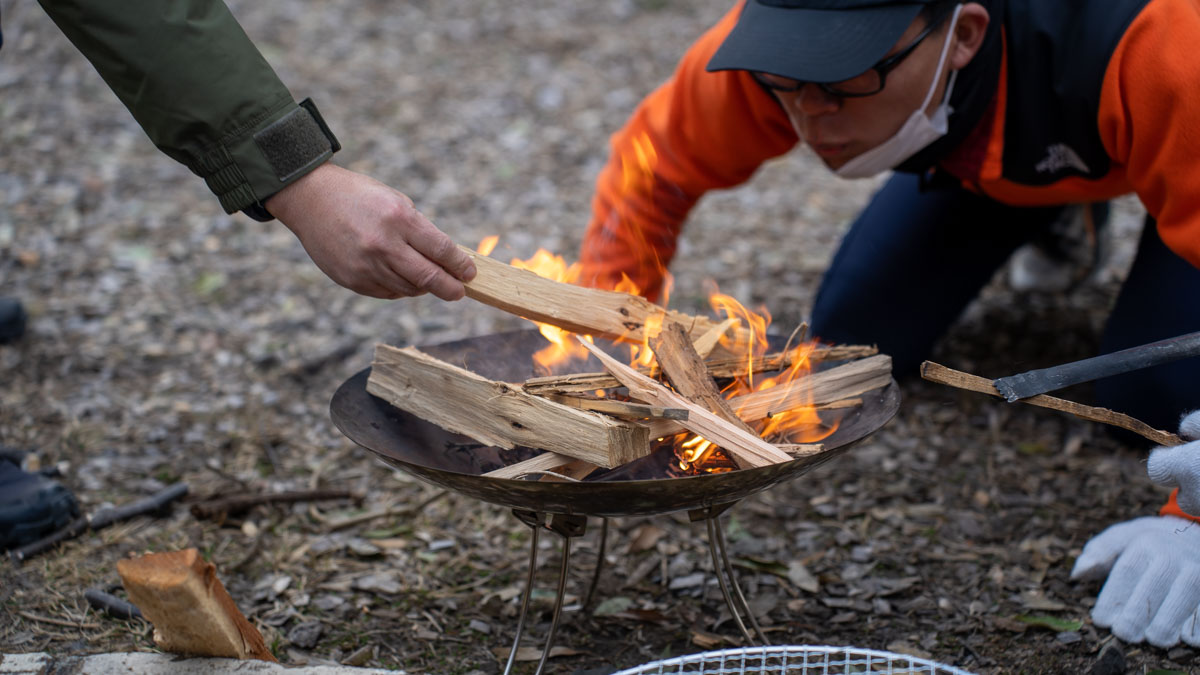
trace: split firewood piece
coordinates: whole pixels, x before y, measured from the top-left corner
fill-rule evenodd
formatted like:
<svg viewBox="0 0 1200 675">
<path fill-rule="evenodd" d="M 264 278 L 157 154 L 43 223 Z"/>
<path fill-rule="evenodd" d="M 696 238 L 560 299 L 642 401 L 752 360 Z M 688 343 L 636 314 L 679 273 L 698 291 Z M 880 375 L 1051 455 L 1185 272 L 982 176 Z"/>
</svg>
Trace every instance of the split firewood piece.
<svg viewBox="0 0 1200 675">
<path fill-rule="evenodd" d="M 1071 401 L 1043 394 L 1021 399 L 1019 402 L 1069 413 L 1086 420 L 1103 423 L 1119 427 L 1140 435 L 1156 444 L 1170 446 L 1182 444 L 1183 440 L 1175 434 L 1156 429 L 1136 418 L 1104 408 L 1084 405 Z M 927 361 L 921 365 L 921 375 L 926 380 L 958 388 L 1003 398 L 991 381 L 985 378 L 949 368 L 933 362 Z"/>
<path fill-rule="evenodd" d="M 619 292 L 588 288 L 552 280 L 488 257 L 465 247 L 459 247 L 473 258 L 478 275 L 465 285 L 467 296 L 488 305 L 533 321 L 550 324 L 574 333 L 606 337 L 615 340 L 643 341 L 646 324 L 656 325 L 660 319 L 662 323 L 681 323 L 691 335 L 702 336 L 717 326 L 712 320 L 666 309 L 641 297 Z"/>
<path fill-rule="evenodd" d="M 726 401 L 682 327 L 675 323 L 663 327 L 659 334 L 650 340 L 650 346 L 661 368 L 677 392 L 689 400 L 702 406 L 749 434 L 757 436 L 756 432 L 740 419 Z"/>
<path fill-rule="evenodd" d="M 811 363 L 859 359 L 878 354 L 878 348 L 870 345 L 835 345 L 814 348 L 810 350 L 799 350 L 793 349 L 783 352 L 775 352 L 750 361 L 749 365 L 755 373 L 761 373 L 785 370 L 793 365 L 794 359 L 798 356 L 805 358 Z M 733 377 L 747 375 L 747 360 L 744 356 L 705 360 L 712 377 Z"/>
<path fill-rule="evenodd" d="M 836 410 L 856 407 L 860 407 L 864 401 L 860 398 L 847 398 L 813 406 L 816 410 Z"/>
<path fill-rule="evenodd" d="M 180 551 L 147 554 L 137 558 L 118 560 L 117 570 L 131 601 L 154 626 L 154 642 L 166 651 L 204 656 L 277 661 L 268 649 L 260 632 L 246 620 L 217 577 L 214 565 L 202 559 L 196 548 Z"/>
<path fill-rule="evenodd" d="M 775 446 L 784 451 L 790 456 L 794 458 L 801 458 L 811 456 L 823 452 L 825 448 L 824 444 L 816 443 L 810 444 L 783 444 Z"/>
<path fill-rule="evenodd" d="M 588 392 L 620 386 L 620 382 L 607 373 L 579 373 L 531 378 L 521 384 L 526 393 L 539 394 Z M 751 369 L 756 373 L 774 372 L 790 368 L 796 353 L 793 349 L 786 352 L 772 353 L 749 361 L 744 357 L 713 359 L 705 362 L 711 376 L 715 378 L 744 376 Z M 812 363 L 863 358 L 877 354 L 878 350 L 874 346 L 840 345 L 827 347 L 818 347 L 807 354 L 808 360 Z M 658 368 L 637 368 L 638 372 L 650 376 L 657 375 Z"/>
<path fill-rule="evenodd" d="M 729 405 L 742 420 L 749 423 L 766 418 L 770 415 L 789 411 L 802 406 L 811 406 L 820 409 L 842 401 L 888 385 L 891 381 L 891 358 L 886 355 L 877 355 L 799 377 L 791 383 L 734 397 L 729 400 Z M 675 421 L 657 420 L 649 423 L 651 439 L 679 433 L 681 427 Z"/>
<path fill-rule="evenodd" d="M 583 460 L 573 459 L 568 463 L 551 470 L 542 475 L 538 480 L 544 482 L 555 482 L 580 481 L 599 467 Z"/>
<path fill-rule="evenodd" d="M 514 479 L 528 474 L 554 470 L 571 462 L 574 458 L 557 453 L 548 451 L 535 456 L 529 459 L 514 463 L 483 474 L 484 477 Z"/>
<path fill-rule="evenodd" d="M 800 377 L 791 383 L 734 397 L 729 401 L 730 405 L 745 420 L 756 420 L 806 405 L 822 405 L 861 395 L 887 385 L 891 382 L 891 357 L 886 355 L 877 355 Z"/>
<path fill-rule="evenodd" d="M 740 320 L 733 318 L 728 318 L 695 339 L 693 346 L 696 352 L 703 358 L 708 356 L 719 343 L 720 339 L 724 335 L 731 329 L 740 324 Z"/>
<path fill-rule="evenodd" d="M 430 356 L 414 348 L 398 348 L 381 344 L 377 347 L 366 391 L 401 409 L 450 431 L 466 435 L 482 443 L 508 449 L 519 446 L 539 448 L 582 459 L 606 468 L 612 468 L 650 453 L 648 431 L 644 425 L 570 407 L 528 394 L 510 384 L 493 381 Z"/>
<path fill-rule="evenodd" d="M 629 390 L 631 398 L 662 406 L 688 408 L 689 420 L 675 423 L 699 435 L 720 447 L 741 466 L 759 467 L 791 460 L 790 456 L 757 436 L 731 424 L 700 406 L 686 399 L 650 378 L 623 364 L 585 340 L 579 339 L 580 343 L 599 359 L 606 369 L 621 381 Z"/>
<path fill-rule="evenodd" d="M 689 412 L 684 409 L 654 406 L 633 402 L 604 398 L 594 398 L 576 395 L 554 394 L 548 394 L 543 397 L 558 403 L 579 409 L 602 413 L 625 419 L 663 419 L 686 420 Z"/>
</svg>

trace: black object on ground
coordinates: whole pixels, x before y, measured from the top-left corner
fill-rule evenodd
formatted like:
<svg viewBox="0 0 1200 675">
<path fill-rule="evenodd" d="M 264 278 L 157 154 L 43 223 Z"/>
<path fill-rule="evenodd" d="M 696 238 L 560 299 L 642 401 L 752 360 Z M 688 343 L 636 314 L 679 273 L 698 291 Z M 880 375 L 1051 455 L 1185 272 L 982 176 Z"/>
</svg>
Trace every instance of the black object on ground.
<svg viewBox="0 0 1200 675">
<path fill-rule="evenodd" d="M 60 483 L 38 473 L 25 472 L 9 455 L 0 456 L 0 550 L 26 545 L 65 526 L 79 515 L 78 503 L 71 491 Z"/>
<path fill-rule="evenodd" d="M 154 515 L 164 512 L 171 503 L 187 494 L 188 488 L 187 483 L 176 483 L 153 495 L 123 506 L 103 508 L 92 515 L 77 518 L 66 527 L 44 538 L 10 552 L 10 556 L 17 564 L 51 548 L 61 542 L 76 537 L 89 530 L 98 530 L 118 522 L 142 515 Z"/>
<path fill-rule="evenodd" d="M 135 618 L 142 618 L 143 616 L 139 608 L 132 604 L 107 592 L 97 588 L 90 588 L 85 591 L 84 596 L 90 606 L 115 618 L 123 620 L 129 620 Z"/>
<path fill-rule="evenodd" d="M 12 298 L 0 297 L 0 344 L 6 344 L 16 341 L 24 334 L 26 323 L 26 313 L 20 302 Z"/>
</svg>

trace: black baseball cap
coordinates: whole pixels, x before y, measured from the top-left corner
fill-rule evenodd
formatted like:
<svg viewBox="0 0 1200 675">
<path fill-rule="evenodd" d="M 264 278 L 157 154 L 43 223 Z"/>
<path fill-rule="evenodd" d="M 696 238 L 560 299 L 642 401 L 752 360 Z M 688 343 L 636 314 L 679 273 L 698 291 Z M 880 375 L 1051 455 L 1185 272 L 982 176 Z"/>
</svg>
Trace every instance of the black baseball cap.
<svg viewBox="0 0 1200 675">
<path fill-rule="evenodd" d="M 837 82 L 862 74 L 885 56 L 925 7 L 936 4 L 942 0 L 748 0 L 738 22 L 707 64 L 707 71 L 738 70 L 759 71 L 810 82 Z"/>
</svg>

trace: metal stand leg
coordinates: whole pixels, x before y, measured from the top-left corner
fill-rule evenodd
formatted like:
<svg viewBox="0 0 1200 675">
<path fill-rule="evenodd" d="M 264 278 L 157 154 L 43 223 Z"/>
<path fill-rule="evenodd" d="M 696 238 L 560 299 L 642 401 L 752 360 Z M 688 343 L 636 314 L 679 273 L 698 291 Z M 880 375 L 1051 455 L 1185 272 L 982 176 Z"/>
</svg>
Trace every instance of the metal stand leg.
<svg viewBox="0 0 1200 675">
<path fill-rule="evenodd" d="M 718 582 L 731 615 L 748 644 L 755 644 L 755 639 L 750 633 L 741 615 L 745 613 L 761 645 L 770 644 L 757 622 L 742 591 L 737 583 L 728 554 L 724 534 L 718 519 L 721 513 L 733 506 L 734 502 L 688 512 L 691 521 L 705 520 L 708 533 L 708 544 Z M 733 588 L 732 594 L 729 587 Z"/>
<path fill-rule="evenodd" d="M 760 627 L 755 616 L 738 583 L 728 555 L 724 531 L 717 519 L 713 518 L 709 521 L 715 531 L 718 545 L 726 574 L 735 593 L 741 605 L 745 609 L 746 615 L 759 640 L 761 645 L 767 646 L 771 644 Z"/>
<path fill-rule="evenodd" d="M 589 587 L 587 591 L 583 605 L 585 611 L 590 607 L 605 563 L 606 549 L 606 545 L 609 528 L 609 518 L 601 518 L 601 531 L 599 536 L 597 561 Z"/>
<path fill-rule="evenodd" d="M 514 515 L 532 528 L 531 547 L 529 562 L 529 569 L 514 641 L 503 674 L 509 675 L 515 662 L 523 631 L 535 577 L 537 555 L 538 537 L 540 530 L 544 527 L 560 535 L 563 539 L 563 553 L 555 602 L 549 631 L 535 675 L 541 675 L 549 656 L 560 619 L 564 596 L 571 549 L 570 538 L 582 535 L 586 529 L 586 517 L 560 514 L 551 514 L 548 524 L 544 513 L 513 509 Z"/>
<path fill-rule="evenodd" d="M 536 567 L 537 552 L 540 528 L 533 526 L 532 532 L 527 580 L 523 595 L 513 644 L 503 674 L 508 675 L 514 664 L 522 635 L 529 603 L 532 592 Z"/>
<path fill-rule="evenodd" d="M 534 675 L 541 675 L 550 653 L 559 622 L 562 607 L 567 576 L 571 544 L 571 539 L 563 536 L 563 552 L 556 595 L 551 624 L 539 662 Z"/>
</svg>

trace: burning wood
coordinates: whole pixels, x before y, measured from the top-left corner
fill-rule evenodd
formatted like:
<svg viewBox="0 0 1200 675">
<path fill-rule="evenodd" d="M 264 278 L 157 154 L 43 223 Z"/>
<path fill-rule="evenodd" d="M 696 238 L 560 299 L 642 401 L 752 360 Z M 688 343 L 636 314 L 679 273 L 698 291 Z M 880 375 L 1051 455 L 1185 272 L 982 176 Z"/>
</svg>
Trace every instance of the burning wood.
<svg viewBox="0 0 1200 675">
<path fill-rule="evenodd" d="M 551 394 L 544 395 L 544 397 L 557 403 L 584 410 L 603 413 L 624 419 L 663 419 L 684 420 L 688 419 L 688 411 L 684 409 L 654 406 L 632 402 L 601 398 L 593 398 L 580 395 Z"/>
<path fill-rule="evenodd" d="M 556 395 L 535 396 L 506 383 L 493 381 L 434 358 L 415 349 L 378 345 L 367 387 L 368 391 L 419 417 L 488 445 L 510 448 L 518 445 L 549 450 L 539 456 L 484 474 L 496 478 L 517 478 L 528 474 L 561 473 L 569 476 L 586 475 L 596 466 L 611 468 L 650 453 L 650 440 L 689 430 L 717 444 L 748 466 L 761 466 L 821 452 L 820 444 L 789 444 L 774 446 L 699 405 L 613 360 L 627 379 L 634 371 L 637 395 L 650 403 Z M 790 385 L 739 396 L 727 402 L 744 424 L 801 406 L 817 409 L 833 409 L 862 405 L 857 396 L 890 383 L 890 357 L 876 356 L 807 375 Z M 778 354 L 759 361 L 778 364 L 791 362 Z M 648 424 L 612 419 L 605 415 L 652 420 Z M 826 353 L 861 353 L 865 348 L 831 349 Z M 616 387 L 622 383 L 608 374 Z M 669 353 L 658 341 L 660 353 Z M 604 409 L 584 413 L 587 408 Z"/>
<path fill-rule="evenodd" d="M 709 373 L 701 357 L 693 347 L 682 327 L 676 323 L 663 327 L 659 335 L 651 340 L 651 345 L 660 366 L 678 393 L 690 400 L 706 408 L 747 433 L 757 436 L 756 432 L 740 419 L 722 395 L 715 381 Z"/>
<path fill-rule="evenodd" d="M 482 443 L 507 448 L 522 446 L 541 448 L 610 468 L 649 454 L 649 434 L 645 426 L 570 407 L 528 394 L 509 384 L 493 381 L 429 356 L 413 348 L 402 349 L 378 344 L 367 386 L 367 391 L 399 408 L 451 431 L 464 434 Z"/>
<path fill-rule="evenodd" d="M 678 323 L 698 338 L 721 326 L 706 317 L 697 317 L 666 309 L 641 297 L 619 292 L 594 289 L 558 282 L 485 256 L 465 247 L 459 247 L 473 258 L 478 276 L 465 284 L 467 297 L 533 321 L 549 324 L 574 333 L 600 336 L 615 340 L 644 341 L 646 325 Z"/>
<path fill-rule="evenodd" d="M 633 294 L 584 288 L 538 275 L 550 253 L 508 265 L 472 252 L 479 273 L 466 287 L 470 297 L 536 322 L 554 347 L 532 355 L 539 367 L 549 368 L 560 358 L 596 356 L 608 372 L 531 379 L 520 385 L 491 380 L 413 349 L 378 345 L 366 391 L 420 418 L 485 444 L 510 449 L 519 446 L 544 449 L 548 452 L 485 475 L 508 479 L 528 474 L 581 479 L 597 467 L 612 468 L 650 454 L 652 439 L 673 438 L 683 471 L 718 447 L 728 458 L 701 470 L 760 467 L 822 452 L 823 445 L 795 441 L 820 440 L 835 430 L 815 414 L 817 409 L 853 405 L 852 398 L 890 383 L 890 358 L 876 355 L 813 375 L 808 373 L 811 362 L 873 355 L 878 350 L 864 346 L 817 347 L 815 343 L 764 356 L 769 315 L 749 312 L 728 296 L 713 294 L 713 306 L 730 317 L 721 322 L 667 310 Z M 631 359 L 643 369 L 625 365 L 572 332 L 594 334 L 617 340 L 641 341 L 642 347 L 631 347 Z M 727 401 L 715 378 L 732 378 L 731 386 L 746 392 Z M 623 386 L 628 389 L 628 401 L 602 391 Z M 669 379 L 675 391 L 649 377 L 661 373 Z M 571 275 L 558 268 L 547 273 L 569 282 Z M 763 438 L 777 438 L 788 444 L 776 446 Z M 686 430 L 696 435 L 690 438 L 677 435 Z M 554 256 L 553 268 L 563 261 Z"/>
<path fill-rule="evenodd" d="M 608 373 L 578 373 L 573 374 L 546 376 L 527 379 L 521 386 L 528 393 L 545 396 L 549 394 L 587 392 L 621 386 L 620 382 Z M 794 349 L 749 359 L 745 357 L 727 357 L 705 361 L 710 376 L 717 378 L 740 377 L 752 372 L 772 372 L 786 369 L 792 366 L 797 353 Z M 850 345 L 816 347 L 803 356 L 811 363 L 857 359 L 878 354 L 878 349 L 872 346 Z M 636 370 L 644 375 L 653 376 L 658 375 L 658 367 L 643 367 Z"/>
<path fill-rule="evenodd" d="M 885 355 L 878 355 L 807 375 L 787 385 L 736 396 L 729 400 L 729 404 L 743 422 L 753 422 L 806 405 L 816 408 L 843 407 L 844 401 L 887 385 L 891 380 L 891 358 Z M 684 428 L 679 423 L 667 420 L 660 420 L 650 424 L 650 436 L 656 438 L 677 433 Z"/>
<path fill-rule="evenodd" d="M 790 456 L 753 434 L 731 424 L 720 417 L 623 364 L 591 344 L 581 340 L 582 344 L 619 380 L 630 390 L 631 397 L 664 406 L 685 408 L 689 410 L 689 419 L 678 424 L 716 444 L 733 456 L 740 466 L 758 467 L 790 460 Z"/>
<path fill-rule="evenodd" d="M 761 390 L 735 397 L 729 402 L 741 418 L 748 420 L 758 420 L 805 405 L 821 405 L 860 395 L 887 385 L 891 380 L 891 358 L 886 355 L 875 355 L 800 378 L 787 385 Z"/>
</svg>

